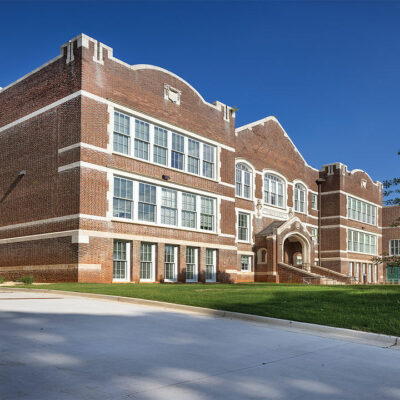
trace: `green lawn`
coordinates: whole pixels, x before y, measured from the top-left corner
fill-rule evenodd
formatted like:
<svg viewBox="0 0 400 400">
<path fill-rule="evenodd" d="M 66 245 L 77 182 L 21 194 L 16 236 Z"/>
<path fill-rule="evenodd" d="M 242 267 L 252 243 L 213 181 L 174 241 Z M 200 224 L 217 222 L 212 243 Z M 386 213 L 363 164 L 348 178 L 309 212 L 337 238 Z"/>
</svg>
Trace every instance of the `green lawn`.
<svg viewBox="0 0 400 400">
<path fill-rule="evenodd" d="M 400 286 L 393 285 L 387 286 L 310 286 L 282 284 L 196 284 L 98 284 L 60 283 L 43 286 L 44 288 L 78 292 L 97 293 L 140 298 L 232 311 L 313 323 L 400 336 Z"/>
</svg>

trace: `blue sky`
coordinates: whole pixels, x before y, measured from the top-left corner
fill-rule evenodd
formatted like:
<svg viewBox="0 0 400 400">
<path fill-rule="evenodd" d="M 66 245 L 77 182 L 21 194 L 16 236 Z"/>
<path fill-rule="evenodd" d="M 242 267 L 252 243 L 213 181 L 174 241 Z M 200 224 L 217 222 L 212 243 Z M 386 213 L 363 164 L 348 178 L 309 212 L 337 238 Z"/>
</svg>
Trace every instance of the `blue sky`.
<svg viewBox="0 0 400 400">
<path fill-rule="evenodd" d="M 92 1 L 48 2 L 5 2 L 0 0 L 1 25 L 0 86 L 5 86 L 59 54 L 60 45 L 82 32 L 114 48 L 114 55 L 131 64 L 151 64 L 163 67 L 179 75 L 195 87 L 207 101 L 217 100 L 238 108 L 237 127 L 270 115 L 277 117 L 308 163 L 317 168 L 327 163 L 341 161 L 351 168 L 365 169 L 373 179 L 383 180 L 399 174 L 399 144 L 400 48 L 400 2 L 298 1 L 251 1 L 121 2 Z"/>
</svg>

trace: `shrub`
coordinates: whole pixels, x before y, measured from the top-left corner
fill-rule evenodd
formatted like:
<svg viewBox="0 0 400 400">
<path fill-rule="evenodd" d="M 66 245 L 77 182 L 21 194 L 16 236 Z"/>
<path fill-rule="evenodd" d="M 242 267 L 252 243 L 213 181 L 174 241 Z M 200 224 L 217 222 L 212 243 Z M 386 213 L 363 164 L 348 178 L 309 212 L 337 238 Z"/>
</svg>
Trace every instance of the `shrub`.
<svg viewBox="0 0 400 400">
<path fill-rule="evenodd" d="M 27 285 L 29 285 L 33 283 L 34 281 L 34 277 L 30 275 L 26 275 L 28 276 L 22 276 L 18 281 L 23 283 Z"/>
<path fill-rule="evenodd" d="M 5 282 L 5 278 L 1 276 L 0 277 L 0 284 L 4 283 Z"/>
</svg>

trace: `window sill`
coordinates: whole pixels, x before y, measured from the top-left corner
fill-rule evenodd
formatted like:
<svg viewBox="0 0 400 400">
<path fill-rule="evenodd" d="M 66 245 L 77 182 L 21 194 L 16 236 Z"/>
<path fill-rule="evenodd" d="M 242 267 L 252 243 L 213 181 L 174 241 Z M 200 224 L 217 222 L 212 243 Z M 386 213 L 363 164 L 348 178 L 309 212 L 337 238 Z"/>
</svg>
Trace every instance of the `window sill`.
<svg viewBox="0 0 400 400">
<path fill-rule="evenodd" d="M 287 207 L 282 207 L 263 202 L 263 206 L 268 207 L 269 207 L 279 210 L 288 212 L 286 211 L 288 211 Z"/>
<path fill-rule="evenodd" d="M 253 202 L 253 199 L 252 198 L 248 198 L 241 196 L 235 195 L 235 199 L 236 198 L 249 201 L 252 202 Z"/>
<path fill-rule="evenodd" d="M 372 224 L 367 222 L 363 222 L 349 217 L 347 215 L 347 219 L 351 221 L 357 222 L 361 224 L 365 224 L 370 226 L 373 227 L 377 227 L 377 225 L 376 224 Z"/>
<path fill-rule="evenodd" d="M 159 223 L 143 221 L 136 221 L 128 219 L 122 218 L 114 217 L 110 220 L 113 222 L 119 222 L 138 225 L 143 225 L 147 226 L 165 228 L 192 232 L 196 233 L 209 234 L 219 236 L 217 235 L 219 234 L 214 231 L 201 230 L 175 226 L 171 225 L 159 224 Z"/>
<path fill-rule="evenodd" d="M 179 172 L 184 174 L 213 182 L 218 183 L 217 179 L 215 178 L 211 178 L 189 172 L 176 168 L 153 162 L 126 154 L 117 152 L 113 150 L 111 155 L 116 155 L 120 156 L 134 160 L 143 162 L 147 164 L 155 166 L 161 168 Z"/>
</svg>

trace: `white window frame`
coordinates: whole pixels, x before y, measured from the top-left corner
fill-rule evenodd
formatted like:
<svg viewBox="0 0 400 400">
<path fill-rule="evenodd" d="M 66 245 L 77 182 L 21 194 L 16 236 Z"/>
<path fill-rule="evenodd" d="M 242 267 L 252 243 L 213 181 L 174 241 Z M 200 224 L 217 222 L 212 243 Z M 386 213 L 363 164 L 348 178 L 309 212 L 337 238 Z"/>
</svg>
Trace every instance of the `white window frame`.
<svg viewBox="0 0 400 400">
<path fill-rule="evenodd" d="M 156 259 L 155 261 L 156 248 L 156 244 L 152 243 L 145 242 L 141 242 L 140 245 L 140 272 L 139 270 L 140 278 L 140 282 L 155 282 L 155 265 Z M 142 257 L 141 259 L 142 253 L 142 245 L 149 245 L 151 250 L 151 262 L 150 260 L 151 266 L 150 273 L 151 277 L 147 279 L 141 278 L 142 268 Z"/>
<path fill-rule="evenodd" d="M 240 211 L 238 211 L 237 214 L 237 233 L 236 238 L 237 236 L 237 241 L 240 242 L 249 243 L 251 239 L 251 214 Z M 241 239 L 240 236 L 240 232 L 241 226 L 239 225 L 240 217 L 241 215 L 246 217 L 247 225 L 248 226 L 243 228 L 247 228 L 247 235 L 246 239 Z"/>
<path fill-rule="evenodd" d="M 199 252 L 199 248 L 190 246 L 187 246 L 186 249 L 186 282 L 192 283 L 197 282 L 198 282 L 198 268 Z M 188 279 L 187 276 L 187 270 L 188 266 L 187 257 L 187 253 L 188 249 L 192 249 L 194 252 L 194 263 L 190 263 L 192 266 L 193 264 L 193 277 L 192 279 Z"/>
<path fill-rule="evenodd" d="M 349 272 L 348 274 L 351 278 L 353 275 L 353 270 L 354 262 L 349 262 Z"/>
<path fill-rule="evenodd" d="M 113 194 L 111 206 L 112 210 L 112 220 L 130 222 L 146 225 L 153 225 L 175 229 L 188 230 L 198 232 L 216 234 L 219 214 L 219 203 L 216 198 L 199 194 L 189 192 L 185 190 L 177 189 L 163 185 L 163 186 L 118 175 L 113 175 L 112 180 L 112 194 Z M 128 181 L 132 181 L 133 187 L 132 214 L 132 218 L 118 217 L 114 215 L 114 178 L 121 178 Z M 172 225 L 161 223 L 162 219 L 163 197 L 162 199 L 163 189 L 174 191 L 177 195 L 177 225 Z M 183 202 L 182 203 L 183 194 L 194 196 L 196 209 L 193 213 L 195 214 L 195 227 L 187 227 L 182 225 L 182 220 Z M 213 214 L 204 214 L 208 216 L 212 216 L 212 230 L 205 229 L 201 229 L 202 202 L 202 198 L 212 201 L 212 210 Z M 140 185 L 142 184 L 156 187 L 156 203 L 139 202 Z M 148 221 L 139 219 L 139 203 L 151 204 L 155 206 L 155 221 Z"/>
<path fill-rule="evenodd" d="M 390 240 L 389 241 L 389 255 L 392 256 L 396 256 L 400 255 L 400 239 L 392 239 Z"/>
<path fill-rule="evenodd" d="M 206 252 L 206 282 L 209 283 L 214 283 L 216 282 L 216 278 L 217 264 L 216 266 L 217 260 L 217 250 L 215 249 L 208 249 L 207 247 Z M 208 261 L 207 256 L 207 252 L 212 252 L 212 263 L 213 261 L 212 268 L 212 277 L 211 279 L 207 279 L 207 266 L 209 266 L 212 264 L 208 264 L 207 261 Z"/>
<path fill-rule="evenodd" d="M 274 172 L 270 171 L 263 171 L 263 204 L 282 209 L 287 209 L 287 181 L 280 176 Z M 279 184 L 283 185 L 282 186 L 282 205 L 279 205 Z M 272 182 L 276 182 L 276 191 L 272 193 Z M 271 194 L 274 194 L 276 197 L 276 205 L 271 201 L 272 197 Z M 268 192 L 266 189 L 266 181 L 268 178 Z M 266 192 L 269 193 L 266 199 Z"/>
<path fill-rule="evenodd" d="M 248 255 L 242 255 L 244 254 L 240 255 L 241 272 L 252 272 L 252 256 Z M 247 258 L 247 266 L 249 266 L 245 269 L 243 269 L 243 261 L 242 263 L 243 258 Z"/>
<path fill-rule="evenodd" d="M 164 248 L 164 282 L 177 282 L 178 274 L 178 246 L 174 245 L 166 244 Z M 173 278 L 166 278 L 166 270 L 167 266 L 166 255 L 166 251 L 167 247 L 172 247 L 173 249 L 174 259 L 174 263 L 170 263 L 170 262 L 167 264 L 173 264 Z"/>
<path fill-rule="evenodd" d="M 364 254 L 373 255 L 377 255 L 378 245 L 378 237 L 373 234 L 365 232 L 361 232 L 353 229 L 347 229 L 347 251 L 350 252 Z M 366 252 L 366 237 L 368 237 L 369 252 Z M 375 251 L 371 251 L 373 246 Z"/>
<path fill-rule="evenodd" d="M 112 144 L 114 149 L 115 138 L 115 134 L 116 135 L 124 136 L 127 140 L 128 143 L 127 148 L 127 153 L 123 152 L 117 152 L 120 154 L 127 155 L 131 153 L 132 132 L 131 123 L 130 117 L 126 114 L 118 111 L 114 111 L 113 118 L 113 133 Z M 120 115 L 124 118 L 128 118 L 128 133 L 122 132 L 117 130 L 115 126 L 116 114 Z"/>
<path fill-rule="evenodd" d="M 113 113 L 113 120 L 115 117 L 115 112 L 129 118 L 129 135 L 123 134 L 128 137 L 128 153 L 119 152 L 114 147 L 114 135 L 112 141 L 112 148 L 113 153 L 138 160 L 155 165 L 181 172 L 213 181 L 217 181 L 219 174 L 217 170 L 219 155 L 218 147 L 216 145 L 206 141 L 200 140 L 198 138 L 169 129 L 163 126 L 162 122 L 157 124 L 146 121 L 146 119 L 137 117 L 122 111 L 115 109 Z M 136 138 L 136 121 L 149 125 L 149 136 L 148 149 L 148 159 L 146 159 L 135 156 L 135 146 L 136 140 L 143 141 L 142 139 Z M 184 143 L 184 152 L 177 151 L 179 153 L 183 154 L 183 169 L 172 167 L 172 151 L 176 151 L 172 149 L 172 138 L 173 134 L 183 137 Z M 198 173 L 189 172 L 187 160 L 189 156 L 189 139 L 199 143 Z M 162 147 L 167 150 L 167 165 L 161 164 L 154 161 L 154 146 Z M 167 148 L 155 144 L 155 127 L 167 131 Z M 205 146 L 210 146 L 212 154 L 212 161 L 209 161 L 204 158 L 204 150 Z M 207 162 L 212 165 L 211 177 L 204 175 L 204 163 Z M 117 131 L 115 131 L 115 122 L 112 131 L 121 134 Z"/>
<path fill-rule="evenodd" d="M 318 210 L 318 195 L 314 193 L 311 193 L 311 209 L 314 210 Z"/>
<path fill-rule="evenodd" d="M 235 196 L 241 198 L 248 200 L 252 200 L 253 196 L 253 170 L 244 162 L 241 161 L 236 163 L 235 172 Z M 245 189 L 244 191 L 245 186 L 249 188 L 249 197 L 245 196 Z M 249 185 L 246 185 L 245 183 L 246 173 L 249 177 Z M 238 176 L 240 177 L 240 181 L 238 181 Z"/>
<path fill-rule="evenodd" d="M 113 212 L 112 210 L 113 217 L 118 218 L 124 218 L 122 219 L 132 220 L 134 215 L 134 201 L 135 191 L 134 193 L 135 188 L 133 183 L 132 180 L 123 177 L 117 176 L 113 176 L 113 205 L 112 203 Z M 118 178 L 122 184 L 122 181 L 124 181 L 132 183 L 132 198 L 129 198 L 128 194 L 124 197 L 120 194 L 118 197 L 115 193 L 116 187 L 115 188 L 115 183 Z M 115 200 L 122 201 L 130 203 L 131 217 L 122 217 L 114 215 L 115 211 L 114 204 Z M 127 184 L 126 182 L 126 186 L 128 186 Z"/>
<path fill-rule="evenodd" d="M 116 239 L 113 242 L 113 282 L 130 282 L 131 278 L 131 266 L 130 262 L 131 256 L 131 243 L 128 241 Z M 126 247 L 126 252 L 125 250 L 126 256 L 126 260 L 118 260 L 114 259 L 114 247 L 116 242 L 123 243 L 124 243 Z M 115 278 L 114 277 L 114 262 L 118 262 L 121 261 L 126 262 L 125 271 L 125 279 Z"/>
<path fill-rule="evenodd" d="M 355 264 L 355 279 L 358 284 L 360 277 L 360 264 L 361 263 L 357 262 Z"/>
<path fill-rule="evenodd" d="M 354 197 L 350 195 L 347 195 L 347 218 L 351 220 L 367 224 L 373 226 L 377 226 L 378 212 L 377 206 L 373 204 Z M 368 209 L 370 211 L 368 214 Z"/>
<path fill-rule="evenodd" d="M 318 228 L 312 227 L 311 228 L 311 236 L 315 245 L 316 244 L 318 243 Z"/>
<path fill-rule="evenodd" d="M 293 187 L 293 208 L 295 212 L 303 214 L 307 214 L 307 199 L 308 193 L 306 185 L 301 182 L 297 181 L 295 181 Z M 301 195 L 303 195 L 303 200 L 302 202 Z M 303 205 L 303 210 L 301 207 L 302 203 Z"/>
</svg>

